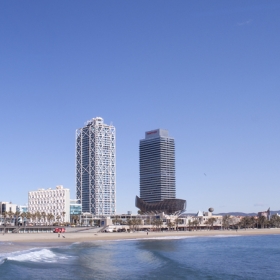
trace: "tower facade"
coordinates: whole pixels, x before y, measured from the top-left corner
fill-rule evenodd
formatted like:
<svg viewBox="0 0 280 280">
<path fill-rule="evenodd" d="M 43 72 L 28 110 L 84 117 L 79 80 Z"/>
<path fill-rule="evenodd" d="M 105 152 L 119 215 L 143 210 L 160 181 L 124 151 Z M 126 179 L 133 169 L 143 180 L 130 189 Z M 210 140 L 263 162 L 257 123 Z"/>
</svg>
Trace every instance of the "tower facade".
<svg viewBox="0 0 280 280">
<path fill-rule="evenodd" d="M 168 136 L 168 130 L 156 129 L 145 133 L 145 139 L 140 140 L 139 150 L 140 158 L 140 198 L 147 203 L 154 203 L 162 201 L 165 199 L 175 199 L 176 195 L 175 168 L 175 146 L 174 139 Z"/>
<path fill-rule="evenodd" d="M 116 212 L 116 153 L 115 126 L 104 124 L 103 118 L 97 117 L 88 121 L 84 127 L 76 130 L 76 197 L 82 202 L 82 212 L 88 212 L 97 215 L 114 215 Z"/>
</svg>

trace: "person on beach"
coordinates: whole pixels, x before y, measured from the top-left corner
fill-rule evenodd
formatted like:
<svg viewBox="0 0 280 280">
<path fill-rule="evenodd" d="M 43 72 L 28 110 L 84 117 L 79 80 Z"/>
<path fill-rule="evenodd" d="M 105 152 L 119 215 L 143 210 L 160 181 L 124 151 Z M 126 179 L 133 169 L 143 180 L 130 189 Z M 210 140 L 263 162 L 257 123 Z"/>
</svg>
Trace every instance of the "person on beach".
<svg viewBox="0 0 280 280">
<path fill-rule="evenodd" d="M 147 234 L 148 236 L 148 232 L 147 230 Z"/>
</svg>

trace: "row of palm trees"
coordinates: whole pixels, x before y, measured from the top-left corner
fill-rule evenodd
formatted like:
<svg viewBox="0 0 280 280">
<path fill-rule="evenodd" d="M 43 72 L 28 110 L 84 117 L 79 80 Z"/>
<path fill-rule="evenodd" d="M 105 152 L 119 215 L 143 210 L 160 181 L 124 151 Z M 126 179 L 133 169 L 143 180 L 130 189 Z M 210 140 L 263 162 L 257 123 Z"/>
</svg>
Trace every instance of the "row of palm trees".
<svg viewBox="0 0 280 280">
<path fill-rule="evenodd" d="M 18 224 L 18 220 L 20 216 L 21 217 L 23 222 L 24 221 L 28 220 L 26 221 L 32 222 L 36 224 L 40 223 L 41 224 L 47 225 L 51 225 L 56 222 L 58 223 L 62 221 L 63 222 L 64 222 L 64 218 L 66 213 L 64 212 L 60 213 L 63 215 L 55 215 L 51 213 L 40 212 L 38 211 L 34 213 L 27 212 L 23 212 L 21 213 L 18 211 L 14 212 L 10 211 L 7 212 L 3 212 L 2 214 L 2 218 L 4 218 L 4 224 L 8 223 L 6 222 L 12 223 L 14 219 L 15 220 L 15 224 Z"/>
<path fill-rule="evenodd" d="M 228 229 L 233 227 L 246 229 L 249 228 L 262 228 L 269 227 L 267 228 L 276 227 L 280 227 L 280 217 L 276 213 L 274 216 L 273 214 L 269 220 L 264 216 L 255 217 L 253 216 L 246 216 L 242 218 L 238 223 L 234 222 L 233 218 L 228 215 L 223 216 L 223 220 L 222 222 L 224 229 Z"/>
<path fill-rule="evenodd" d="M 131 229 L 136 230 L 138 229 L 141 224 L 148 225 L 152 225 L 155 229 L 160 230 L 163 224 L 163 220 L 162 219 L 154 218 L 150 218 L 146 219 L 143 221 L 139 218 L 129 218 L 125 220 L 122 219 L 116 216 L 112 221 L 114 225 L 128 225 Z M 173 221 L 172 223 L 169 219 L 166 224 L 169 230 L 175 228 L 173 229 L 177 229 L 180 222 L 180 219 L 178 218 Z"/>
</svg>

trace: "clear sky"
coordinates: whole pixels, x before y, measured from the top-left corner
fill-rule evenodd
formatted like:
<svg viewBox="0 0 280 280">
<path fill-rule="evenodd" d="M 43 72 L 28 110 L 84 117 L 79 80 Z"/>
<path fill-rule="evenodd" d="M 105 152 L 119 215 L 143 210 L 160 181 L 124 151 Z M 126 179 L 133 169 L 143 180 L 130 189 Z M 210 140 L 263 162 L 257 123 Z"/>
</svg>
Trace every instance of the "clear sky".
<svg viewBox="0 0 280 280">
<path fill-rule="evenodd" d="M 104 118 L 105 123 L 113 123 L 117 132 L 117 212 L 135 211 L 134 199 L 139 193 L 139 140 L 144 137 L 145 131 L 159 128 L 168 129 L 176 144 L 176 173 L 177 197 L 187 199 L 188 212 L 206 210 L 211 206 L 218 212 L 238 211 L 253 212 L 264 210 L 270 206 L 272 210 L 279 210 L 280 170 L 280 124 L 280 1 L 166 1 L 162 0 L 116 1 L 35 1 L 0 1 L 0 117 L 1 123 L 0 168 L 0 201 L 11 201 L 18 204 L 27 203 L 28 191 L 40 188 L 53 188 L 60 183 L 71 190 L 71 197 L 75 199 L 75 130 L 83 126 L 86 121 L 97 116 Z"/>
</svg>

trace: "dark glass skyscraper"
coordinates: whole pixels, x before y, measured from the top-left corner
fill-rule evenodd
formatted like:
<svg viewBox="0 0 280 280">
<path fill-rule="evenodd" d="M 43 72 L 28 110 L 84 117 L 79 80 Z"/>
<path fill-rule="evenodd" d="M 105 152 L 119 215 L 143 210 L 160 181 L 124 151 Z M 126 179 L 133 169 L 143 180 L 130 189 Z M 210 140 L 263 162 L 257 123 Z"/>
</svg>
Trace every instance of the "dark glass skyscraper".
<svg viewBox="0 0 280 280">
<path fill-rule="evenodd" d="M 175 146 L 174 139 L 168 136 L 168 130 L 156 129 L 145 133 L 145 139 L 140 140 L 139 152 L 140 154 L 140 198 L 148 203 L 153 203 L 162 201 L 165 199 L 175 199 L 176 195 L 175 170 Z"/>
</svg>

